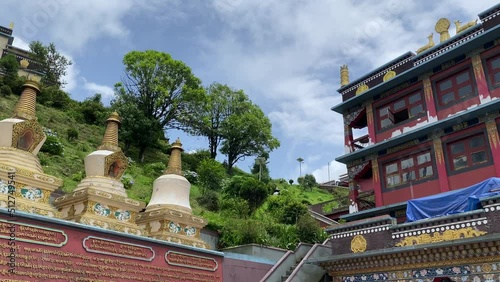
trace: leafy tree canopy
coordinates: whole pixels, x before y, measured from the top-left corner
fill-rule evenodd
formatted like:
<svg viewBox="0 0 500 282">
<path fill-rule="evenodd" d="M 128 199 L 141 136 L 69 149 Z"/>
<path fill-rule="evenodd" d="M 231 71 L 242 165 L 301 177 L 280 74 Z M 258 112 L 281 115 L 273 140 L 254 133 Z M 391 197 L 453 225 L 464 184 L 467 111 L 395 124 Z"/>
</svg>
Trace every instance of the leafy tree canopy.
<svg viewBox="0 0 500 282">
<path fill-rule="evenodd" d="M 33 41 L 29 44 L 29 48 L 33 55 L 33 59 L 37 61 L 42 64 L 42 71 L 44 72 L 44 76 L 42 80 L 43 84 L 47 86 L 55 86 L 60 87 L 65 85 L 66 83 L 63 79 L 67 72 L 67 68 L 73 63 L 58 51 L 54 43 L 50 43 L 49 45 L 45 46 L 39 41 Z"/>
</svg>

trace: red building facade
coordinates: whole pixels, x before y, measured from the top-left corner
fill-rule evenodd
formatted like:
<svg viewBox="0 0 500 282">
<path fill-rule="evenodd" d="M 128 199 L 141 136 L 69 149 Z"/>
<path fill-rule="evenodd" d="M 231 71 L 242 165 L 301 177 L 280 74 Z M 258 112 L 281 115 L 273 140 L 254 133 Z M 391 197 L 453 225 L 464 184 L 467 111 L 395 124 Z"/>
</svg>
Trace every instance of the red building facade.
<svg viewBox="0 0 500 282">
<path fill-rule="evenodd" d="M 349 176 L 350 198 L 357 203 L 360 191 L 373 191 L 377 209 L 381 210 L 380 215 L 389 212 L 400 220 L 404 220 L 405 202 L 411 199 L 463 188 L 472 185 L 490 177 L 500 177 L 500 50 L 498 5 L 478 15 L 480 22 L 471 22 L 467 28 L 460 30 L 450 38 L 448 33 L 449 21 L 443 18 L 436 25 L 436 31 L 441 34 L 442 41 L 435 45 L 429 44 L 420 49 L 418 53 L 408 52 L 355 81 L 348 82 L 348 71 L 346 66 L 341 67 L 342 86 L 338 91 L 342 96 L 343 102 L 333 107 L 334 111 L 343 115 L 345 134 L 345 154 L 336 160 L 346 164 Z M 353 129 L 360 129 L 368 134 L 362 136 L 353 136 Z M 347 220 L 356 219 L 355 214 L 345 216 Z"/>
</svg>

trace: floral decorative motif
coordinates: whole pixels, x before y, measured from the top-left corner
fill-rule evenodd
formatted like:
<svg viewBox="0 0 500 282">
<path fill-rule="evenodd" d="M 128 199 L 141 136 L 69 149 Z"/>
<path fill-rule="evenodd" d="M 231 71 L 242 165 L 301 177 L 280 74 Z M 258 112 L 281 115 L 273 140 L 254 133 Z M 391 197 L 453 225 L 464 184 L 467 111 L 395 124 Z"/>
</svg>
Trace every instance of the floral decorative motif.
<svg viewBox="0 0 500 282">
<path fill-rule="evenodd" d="M 422 278 L 426 277 L 445 276 L 450 275 L 448 276 L 462 275 L 466 274 L 467 275 L 471 273 L 471 270 L 469 266 L 454 266 L 450 267 L 444 267 L 436 269 L 428 269 L 414 270 L 412 273 L 413 278 Z"/>
<path fill-rule="evenodd" d="M 120 210 L 120 209 L 116 211 L 115 211 L 114 215 L 117 220 L 122 221 L 127 221 L 131 218 L 131 214 L 130 212 L 125 210 Z"/>
<path fill-rule="evenodd" d="M 94 213 L 105 217 L 109 216 L 111 212 L 110 211 L 109 207 L 105 205 L 99 204 L 101 203 L 96 203 L 93 208 Z"/>
<path fill-rule="evenodd" d="M 186 226 L 186 228 L 184 228 L 184 232 L 185 232 L 187 236 L 194 236 L 196 233 L 196 229 L 197 228 L 193 227 Z"/>
<path fill-rule="evenodd" d="M 169 225 L 169 231 L 173 233 L 179 233 L 181 230 L 181 226 L 178 224 L 174 222 L 170 222 Z"/>
<path fill-rule="evenodd" d="M 342 281 L 345 282 L 352 282 L 375 281 L 381 281 L 388 280 L 388 273 L 373 273 L 375 274 L 355 275 L 346 277 L 342 277 Z"/>
<path fill-rule="evenodd" d="M 9 192 L 9 187 L 8 189 L 9 185 L 8 184 L 4 182 L 0 179 L 0 194 L 8 194 Z"/>
<path fill-rule="evenodd" d="M 29 187 L 27 186 L 21 189 L 21 194 L 23 198 L 33 201 L 37 201 L 43 198 L 44 194 L 40 188 Z"/>
</svg>

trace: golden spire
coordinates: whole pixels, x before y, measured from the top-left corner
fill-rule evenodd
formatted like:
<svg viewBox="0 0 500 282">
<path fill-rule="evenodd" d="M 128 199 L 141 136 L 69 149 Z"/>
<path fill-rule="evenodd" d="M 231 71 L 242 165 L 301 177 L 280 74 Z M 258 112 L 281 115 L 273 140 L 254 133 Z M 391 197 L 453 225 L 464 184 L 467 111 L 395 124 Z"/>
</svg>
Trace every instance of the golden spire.
<svg viewBox="0 0 500 282">
<path fill-rule="evenodd" d="M 20 98 L 15 108 L 14 114 L 14 118 L 18 118 L 28 120 L 36 120 L 36 97 L 40 90 L 38 82 L 28 79 L 23 86 L 23 90 L 21 94 Z"/>
<path fill-rule="evenodd" d="M 10 22 L 9 27 L 9 29 L 13 30 L 14 28 L 14 22 Z"/>
<path fill-rule="evenodd" d="M 341 81 L 341 87 L 346 85 L 349 84 L 349 75 L 348 66 L 346 65 L 344 65 L 340 67 Z"/>
<path fill-rule="evenodd" d="M 117 112 L 113 112 L 110 116 L 106 121 L 106 128 L 104 136 L 101 144 L 98 148 L 98 150 L 108 150 L 116 152 L 121 150 L 118 146 L 118 130 L 121 123 L 120 118 Z"/>
<path fill-rule="evenodd" d="M 179 138 L 172 144 L 171 151 L 171 152 L 167 169 L 166 169 L 164 174 L 174 174 L 183 176 L 182 175 L 182 168 L 181 153 L 183 150 L 181 142 Z"/>
<path fill-rule="evenodd" d="M 27 69 L 29 65 L 29 61 L 26 59 L 22 59 L 20 62 L 20 67 L 23 69 Z"/>
</svg>

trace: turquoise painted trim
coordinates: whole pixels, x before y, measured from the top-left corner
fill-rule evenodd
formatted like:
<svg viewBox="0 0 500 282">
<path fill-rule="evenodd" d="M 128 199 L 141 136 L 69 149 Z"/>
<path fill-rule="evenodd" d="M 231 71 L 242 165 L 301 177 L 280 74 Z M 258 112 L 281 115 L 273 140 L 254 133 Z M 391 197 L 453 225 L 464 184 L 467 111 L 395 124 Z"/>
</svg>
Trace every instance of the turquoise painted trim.
<svg viewBox="0 0 500 282">
<path fill-rule="evenodd" d="M 348 109 L 362 103 L 363 101 L 371 99 L 375 96 L 391 89 L 423 73 L 428 72 L 455 57 L 462 55 L 468 51 L 479 48 L 486 43 L 491 41 L 497 39 L 500 31 L 500 25 L 499 25 L 486 31 L 472 39 L 447 51 L 432 59 L 411 68 L 400 74 L 394 78 L 385 82 L 379 84 L 368 90 L 360 95 L 355 96 L 331 108 L 331 110 L 341 114 Z"/>
<path fill-rule="evenodd" d="M 277 262 L 275 261 L 260 257 L 236 253 L 224 253 L 224 258 L 227 259 L 231 259 L 247 261 L 253 262 L 266 264 L 273 265 Z"/>
<path fill-rule="evenodd" d="M 378 73 L 383 70 L 383 69 L 391 66 L 397 63 L 398 61 L 410 58 L 414 56 L 415 55 L 413 52 L 409 51 L 402 55 L 379 67 L 367 74 L 363 76 L 344 86 L 337 90 L 337 92 L 341 92 L 347 88 L 351 87 L 356 84 Z"/>
<path fill-rule="evenodd" d="M 379 215 L 387 214 L 387 212 L 389 212 L 399 210 L 403 208 L 406 208 L 407 204 L 406 200 L 405 202 L 401 202 L 384 206 L 374 208 L 357 212 L 351 214 L 341 215 L 340 218 L 349 221 L 353 221 L 367 218 Z M 341 228 L 339 227 L 331 227 L 327 229 L 326 230 L 326 231 L 330 231 L 335 230 Z"/>
<path fill-rule="evenodd" d="M 106 234 L 116 236 L 137 240 L 145 242 L 149 242 L 167 246 L 172 247 L 194 251 L 213 255 L 223 257 L 224 253 L 216 251 L 198 248 L 194 247 L 165 241 L 131 234 L 124 233 L 112 230 L 103 229 L 98 227 L 91 226 L 73 222 L 55 218 L 48 217 L 16 210 L 15 217 L 20 218 L 24 218 L 34 220 L 42 221 L 54 224 L 57 224 L 69 227 L 92 231 Z M 2 214 L 10 216 L 10 213 L 4 208 L 0 208 L 0 214 Z"/>
<path fill-rule="evenodd" d="M 382 150 L 387 149 L 399 144 L 410 141 L 429 133 L 438 128 L 445 128 L 453 125 L 457 123 L 457 121 L 462 120 L 462 121 L 474 118 L 480 115 L 480 114 L 500 109 L 500 99 L 496 99 L 485 104 L 481 104 L 470 110 L 465 111 L 442 120 L 437 121 L 417 128 L 407 133 L 402 134 L 396 137 L 391 138 L 367 147 L 342 156 L 337 158 L 336 161 L 346 164 L 348 162 L 379 151 Z"/>
</svg>

